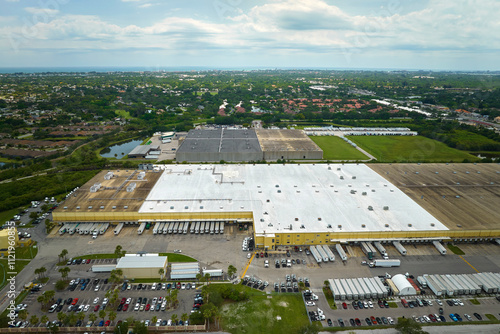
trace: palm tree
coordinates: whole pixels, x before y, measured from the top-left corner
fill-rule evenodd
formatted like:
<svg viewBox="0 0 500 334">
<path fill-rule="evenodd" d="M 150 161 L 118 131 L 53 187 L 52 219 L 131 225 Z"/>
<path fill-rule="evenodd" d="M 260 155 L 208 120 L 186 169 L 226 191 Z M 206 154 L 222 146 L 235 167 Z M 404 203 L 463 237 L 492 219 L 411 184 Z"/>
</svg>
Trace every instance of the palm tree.
<svg viewBox="0 0 500 334">
<path fill-rule="evenodd" d="M 160 276 L 160 280 L 163 280 L 163 276 L 165 272 L 164 268 L 160 268 L 158 271 L 158 272 Z"/>
<path fill-rule="evenodd" d="M 215 305 L 211 303 L 208 303 L 203 312 L 203 316 L 208 323 L 207 328 L 208 328 L 210 323 L 210 319 L 211 319 L 215 316 L 217 309 Z"/>
<path fill-rule="evenodd" d="M 45 277 L 44 273 L 48 270 L 46 268 L 42 266 L 43 267 L 39 268 L 39 271 L 43 278 L 44 277 Z"/>
<path fill-rule="evenodd" d="M 196 278 L 198 282 L 199 283 L 202 278 L 203 277 L 201 273 L 198 273 L 196 276 Z"/>
<path fill-rule="evenodd" d="M 100 317 L 103 321 L 105 319 L 106 315 L 106 311 L 102 309 L 99 311 L 99 319 Z"/>
<path fill-rule="evenodd" d="M 158 320 L 157 316 L 153 316 L 151 320 L 152 324 L 152 325 L 156 324 L 157 320 Z"/>
<path fill-rule="evenodd" d="M 43 315 L 40 319 L 41 324 L 46 324 L 49 320 L 48 316 L 47 315 Z"/>
<path fill-rule="evenodd" d="M 31 325 L 34 326 L 40 322 L 39 318 L 35 315 L 33 315 L 29 318 L 31 319 L 29 320 Z"/>
<path fill-rule="evenodd" d="M 68 254 L 68 250 L 67 249 L 63 249 L 61 252 L 61 254 L 59 254 L 59 258 L 63 258 L 65 262 L 66 260 L 66 255 Z"/>
<path fill-rule="evenodd" d="M 177 314 L 172 314 L 171 319 L 173 324 L 177 322 L 178 318 Z"/>
<path fill-rule="evenodd" d="M 65 319 L 67 315 L 63 312 L 59 312 L 58 314 L 57 312 L 57 319 L 61 322 L 63 322 Z"/>
<path fill-rule="evenodd" d="M 109 320 L 113 322 L 116 318 L 117 317 L 117 313 L 114 311 L 110 311 L 108 314 L 108 316 Z"/>
<path fill-rule="evenodd" d="M 79 312 L 77 315 L 78 320 L 82 321 L 83 322 L 86 316 L 87 315 L 83 312 Z"/>
<path fill-rule="evenodd" d="M 19 319 L 23 320 L 24 321 L 28 318 L 28 314 L 27 310 L 24 309 L 24 310 L 19 311 L 18 314 Z"/>
<path fill-rule="evenodd" d="M 236 267 L 232 266 L 234 265 L 229 265 L 228 270 L 227 272 L 229 277 L 232 278 L 232 277 L 237 271 Z"/>
<path fill-rule="evenodd" d="M 189 319 L 189 315 L 188 317 L 187 313 L 183 313 L 181 316 L 181 320 L 182 320 L 185 325 L 187 323 L 185 322 Z"/>
<path fill-rule="evenodd" d="M 94 323 L 96 321 L 97 317 L 95 313 L 91 313 L 90 315 L 89 313 L 88 319 Z"/>
<path fill-rule="evenodd" d="M 211 275 L 208 273 L 207 272 L 204 276 L 204 280 L 208 283 L 206 284 L 209 284 L 209 279 L 210 281 Z"/>
<path fill-rule="evenodd" d="M 34 270 L 34 274 L 38 276 L 40 275 L 40 269 L 38 268 Z"/>
<path fill-rule="evenodd" d="M 66 278 L 71 270 L 69 267 L 64 267 L 57 270 L 60 272 L 63 279 Z"/>
</svg>

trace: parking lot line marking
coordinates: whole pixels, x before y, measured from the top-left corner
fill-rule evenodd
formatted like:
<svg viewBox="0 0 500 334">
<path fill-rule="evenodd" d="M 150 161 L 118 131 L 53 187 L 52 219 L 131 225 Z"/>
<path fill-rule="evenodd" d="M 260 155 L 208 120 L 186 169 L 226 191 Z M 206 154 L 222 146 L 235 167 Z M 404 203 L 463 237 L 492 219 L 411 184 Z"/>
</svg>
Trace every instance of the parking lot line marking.
<svg viewBox="0 0 500 334">
<path fill-rule="evenodd" d="M 245 275 L 253 259 L 254 259 L 255 253 L 252 253 L 252 255 L 240 277 L 241 278 L 243 278 Z"/>
<path fill-rule="evenodd" d="M 460 255 L 458 256 L 465 262 L 478 273 L 480 272 L 466 260 Z"/>
</svg>

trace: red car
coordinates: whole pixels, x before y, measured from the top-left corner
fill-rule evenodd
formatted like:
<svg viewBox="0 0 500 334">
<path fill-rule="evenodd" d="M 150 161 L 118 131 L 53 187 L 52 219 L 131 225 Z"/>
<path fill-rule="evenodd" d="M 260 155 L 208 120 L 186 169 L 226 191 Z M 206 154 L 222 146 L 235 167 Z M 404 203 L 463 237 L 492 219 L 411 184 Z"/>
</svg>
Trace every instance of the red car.
<svg viewBox="0 0 500 334">
<path fill-rule="evenodd" d="M 126 304 L 124 305 L 122 310 L 125 311 L 127 311 L 129 306 L 129 304 Z"/>
<path fill-rule="evenodd" d="M 89 264 L 91 260 L 92 259 L 87 259 L 86 262 L 86 264 Z"/>
<path fill-rule="evenodd" d="M 344 301 L 342 304 L 343 309 L 347 309 L 347 305 Z"/>
<path fill-rule="evenodd" d="M 110 325 L 111 321 L 109 320 L 107 320 L 104 325 L 106 327 Z"/>
<path fill-rule="evenodd" d="M 122 298 L 121 302 L 119 303 L 121 304 L 125 304 L 126 300 L 126 298 Z"/>
<path fill-rule="evenodd" d="M 376 325 L 377 323 L 377 322 L 374 316 L 371 316 L 370 318 L 372 322 L 373 325 Z"/>
<path fill-rule="evenodd" d="M 147 304 L 145 308 L 145 311 L 148 311 L 150 308 L 150 304 Z"/>
<path fill-rule="evenodd" d="M 181 289 L 181 283 L 179 282 L 177 282 L 177 289 Z"/>
<path fill-rule="evenodd" d="M 78 301 L 78 298 L 77 298 L 73 299 L 73 300 L 71 304 L 72 305 L 76 305 Z"/>
<path fill-rule="evenodd" d="M 94 312 L 97 312 L 99 310 L 100 306 L 99 304 L 94 307 Z"/>
<path fill-rule="evenodd" d="M 261 252 L 260 255 L 261 258 L 265 257 L 264 256 L 263 252 Z"/>
<path fill-rule="evenodd" d="M 359 318 L 357 318 L 356 317 L 355 322 L 357 326 L 361 326 L 361 322 Z"/>
</svg>

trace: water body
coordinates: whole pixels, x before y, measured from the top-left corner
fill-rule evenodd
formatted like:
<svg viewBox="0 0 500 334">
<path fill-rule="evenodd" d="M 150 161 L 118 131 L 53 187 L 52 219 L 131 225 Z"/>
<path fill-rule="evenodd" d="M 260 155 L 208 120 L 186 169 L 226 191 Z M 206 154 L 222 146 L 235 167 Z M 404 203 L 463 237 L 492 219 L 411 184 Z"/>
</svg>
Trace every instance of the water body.
<svg viewBox="0 0 500 334">
<path fill-rule="evenodd" d="M 115 154 L 117 155 L 116 158 L 120 159 L 127 155 L 137 146 L 142 143 L 143 140 L 133 140 L 123 143 L 114 145 L 104 149 L 100 152 L 101 157 L 108 158 L 115 158 Z"/>
<path fill-rule="evenodd" d="M 4 162 L 0 162 L 0 167 L 2 167 L 6 164 Z"/>
</svg>

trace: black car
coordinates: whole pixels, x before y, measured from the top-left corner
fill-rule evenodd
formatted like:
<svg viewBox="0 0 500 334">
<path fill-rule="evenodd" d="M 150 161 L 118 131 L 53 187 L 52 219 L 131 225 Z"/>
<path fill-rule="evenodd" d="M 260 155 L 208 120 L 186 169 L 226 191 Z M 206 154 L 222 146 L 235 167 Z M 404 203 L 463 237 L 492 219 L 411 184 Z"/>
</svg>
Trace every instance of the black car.
<svg viewBox="0 0 500 334">
<path fill-rule="evenodd" d="M 444 312 L 443 308 L 441 306 L 439 309 L 439 313 L 441 316 Z"/>
<path fill-rule="evenodd" d="M 80 327 L 82 325 L 82 321 L 80 320 L 79 319 L 76 323 L 76 327 Z"/>
<path fill-rule="evenodd" d="M 142 302 L 142 297 L 139 297 L 137 301 L 137 303 L 141 304 Z"/>
<path fill-rule="evenodd" d="M 472 314 L 479 320 L 483 320 L 482 319 L 481 315 L 480 315 L 477 313 Z"/>
<path fill-rule="evenodd" d="M 371 320 L 369 318 L 365 318 L 365 321 L 367 325 L 371 326 L 372 324 Z"/>
<path fill-rule="evenodd" d="M 332 327 L 333 325 L 332 320 L 331 319 L 327 319 L 327 322 L 328 326 Z"/>
<path fill-rule="evenodd" d="M 108 282 L 108 278 L 104 279 L 104 284 L 107 284 Z M 124 284 L 126 284 L 125 282 Z"/>
<path fill-rule="evenodd" d="M 137 291 L 138 290 L 142 289 L 142 283 L 139 283 L 137 287 Z"/>
<path fill-rule="evenodd" d="M 120 304 L 117 309 L 117 311 L 122 311 L 123 307 L 123 304 Z"/>
<path fill-rule="evenodd" d="M 351 318 L 349 321 L 350 321 L 351 326 L 355 327 L 356 326 L 355 321 L 355 320 Z"/>
<path fill-rule="evenodd" d="M 57 312 L 61 312 L 63 307 L 63 304 L 61 304 L 57 306 L 56 311 Z"/>
<path fill-rule="evenodd" d="M 383 324 L 387 324 L 385 325 L 389 324 L 389 323 L 386 317 L 382 317 L 381 319 Z"/>
<path fill-rule="evenodd" d="M 345 325 L 343 319 L 339 318 L 338 321 L 340 327 L 344 327 Z"/>
<path fill-rule="evenodd" d="M 70 305 L 73 300 L 71 297 L 66 300 L 66 305 Z"/>
<path fill-rule="evenodd" d="M 453 302 L 449 300 L 446 300 L 447 304 L 450 306 L 454 306 Z"/>
<path fill-rule="evenodd" d="M 384 300 L 383 303 L 383 304 L 385 308 L 389 308 L 389 306 L 388 302 Z"/>
<path fill-rule="evenodd" d="M 352 304 L 353 307 L 356 311 L 358 309 L 358 305 L 357 302 L 353 301 Z"/>
<path fill-rule="evenodd" d="M 376 317 L 376 320 L 378 324 L 382 324 L 382 321 L 380 317 Z"/>
<path fill-rule="evenodd" d="M 363 309 L 364 307 L 363 303 L 360 301 L 358 301 L 358 305 L 359 309 Z"/>
</svg>

